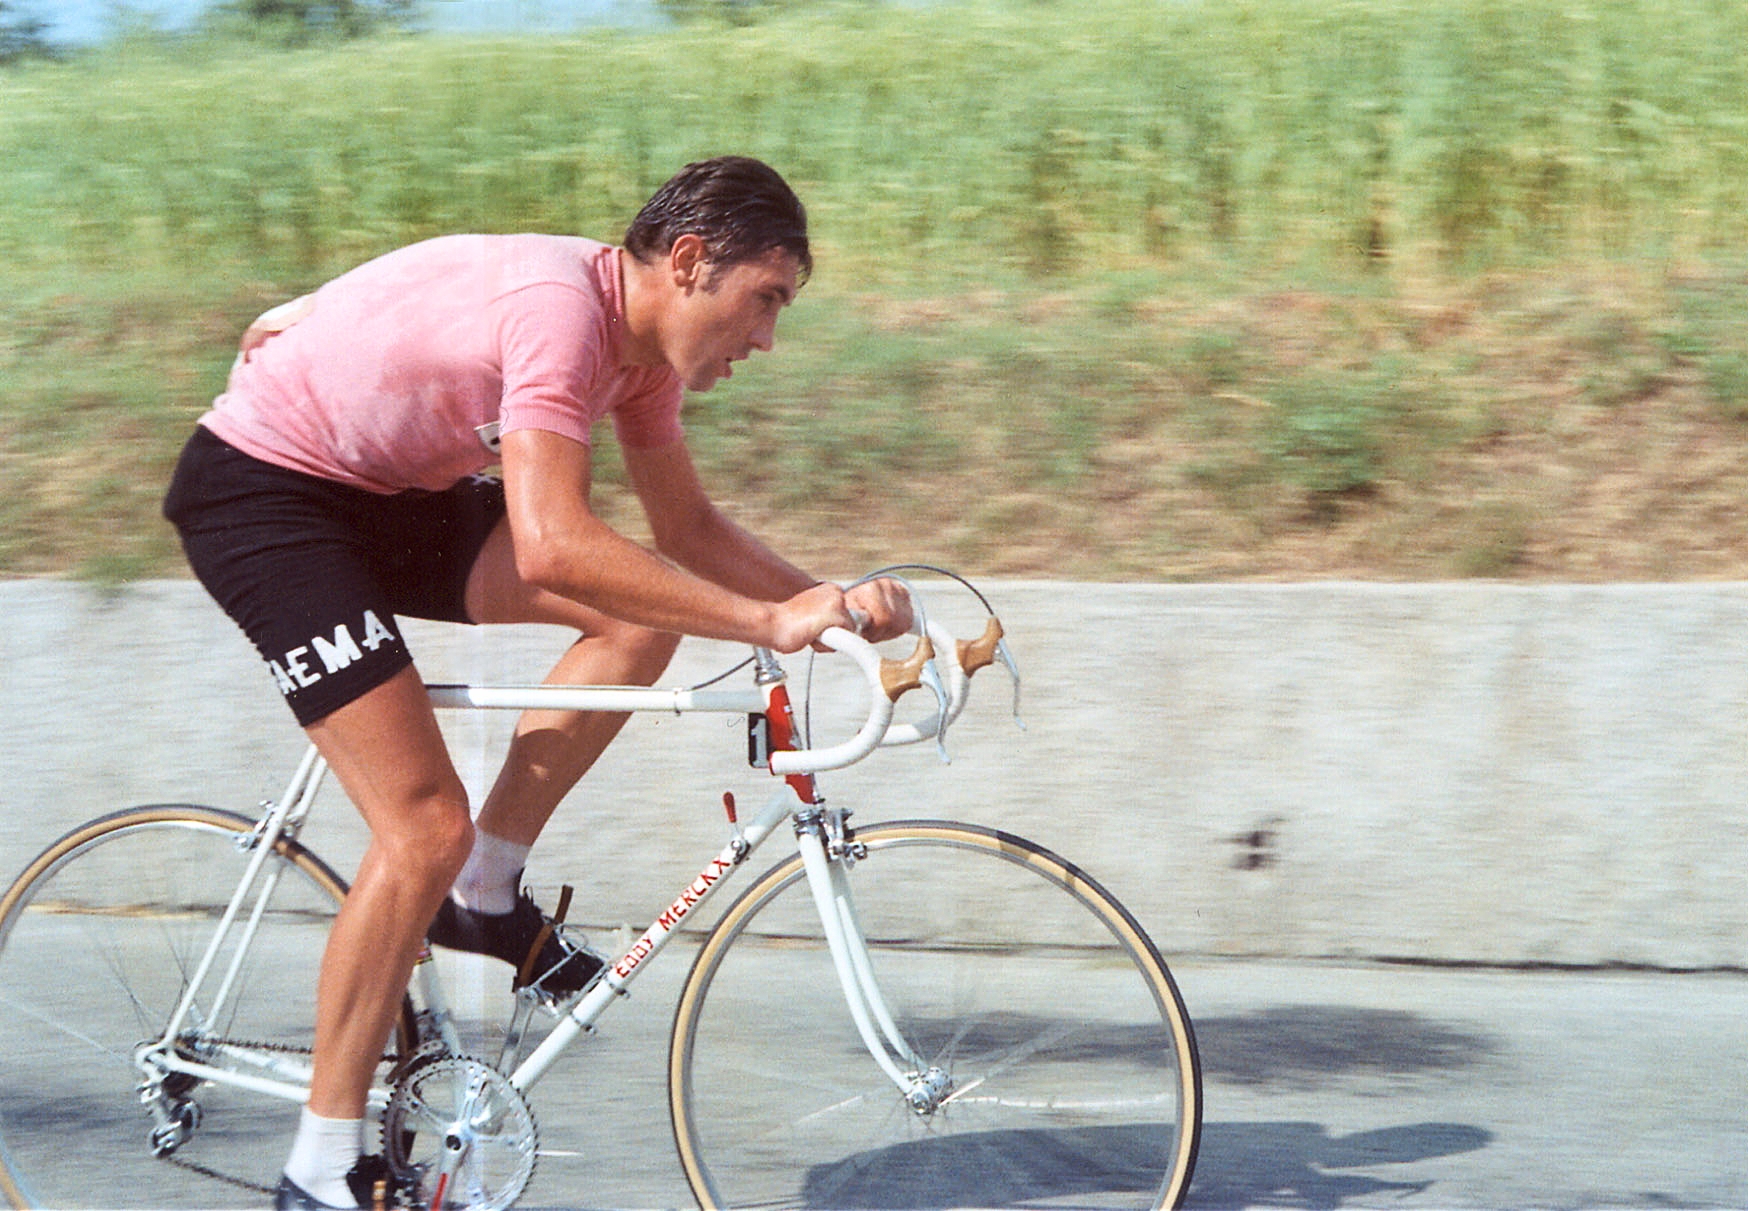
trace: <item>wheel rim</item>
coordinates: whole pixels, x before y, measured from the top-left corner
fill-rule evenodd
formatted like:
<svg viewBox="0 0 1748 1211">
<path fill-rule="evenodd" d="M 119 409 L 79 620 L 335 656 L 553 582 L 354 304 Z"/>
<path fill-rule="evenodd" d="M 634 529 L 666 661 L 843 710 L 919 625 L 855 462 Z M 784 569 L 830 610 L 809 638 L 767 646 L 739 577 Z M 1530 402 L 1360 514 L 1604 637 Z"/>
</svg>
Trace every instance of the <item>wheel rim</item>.
<svg viewBox="0 0 1748 1211">
<path fill-rule="evenodd" d="M 683 995 L 669 1071 L 682 1166 L 704 1205 L 897 1206 L 1006 1205 L 1159 1206 L 1181 1200 L 1199 1132 L 1199 1081 L 1193 1038 L 1170 978 L 1135 923 L 1084 875 L 1042 850 L 992 831 L 914 822 L 861 830 L 870 853 L 853 884 L 884 984 L 924 1059 L 950 1070 L 956 1089 L 932 1119 L 908 1114 L 850 1029 L 797 862 L 780 865 L 724 913 L 725 933 L 708 941 Z M 755 1023 L 805 1021 L 790 1050 L 829 1049 L 830 1064 L 799 1066 Z"/>
<path fill-rule="evenodd" d="M 134 1048 L 159 1036 L 243 868 L 250 820 L 209 809 L 165 808 L 124 813 L 90 825 L 50 848 L 0 906 L 0 1175 L 14 1203 L 56 1206 L 205 1205 L 238 1201 L 238 1190 L 270 1191 L 297 1120 L 296 1104 L 172 1078 L 157 1104 L 167 1117 L 202 1124 L 168 1161 L 152 1156 L 154 1118 L 142 1101 Z M 280 851 L 291 856 L 249 964 L 238 973 L 236 1011 L 219 1019 L 199 1004 L 183 1051 L 197 1050 L 215 1038 L 244 1039 L 306 1067 L 316 967 L 344 885 L 301 848 L 288 844 Z"/>
</svg>

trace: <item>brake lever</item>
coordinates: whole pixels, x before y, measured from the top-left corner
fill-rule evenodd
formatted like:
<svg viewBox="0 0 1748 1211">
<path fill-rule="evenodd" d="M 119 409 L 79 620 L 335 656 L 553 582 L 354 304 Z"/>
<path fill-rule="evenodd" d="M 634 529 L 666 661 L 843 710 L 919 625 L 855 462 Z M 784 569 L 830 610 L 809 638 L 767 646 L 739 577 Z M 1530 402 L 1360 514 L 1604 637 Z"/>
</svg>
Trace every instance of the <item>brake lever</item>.
<svg viewBox="0 0 1748 1211">
<path fill-rule="evenodd" d="M 951 759 L 943 742 L 949 722 L 949 696 L 935 660 L 932 656 L 925 663 L 920 675 L 922 683 L 935 694 L 937 705 L 937 722 L 935 736 L 938 753 L 942 764 L 950 764 Z"/>
<path fill-rule="evenodd" d="M 1013 681 L 1013 699 L 1012 712 L 1015 725 L 1022 731 L 1027 730 L 1026 725 L 1020 714 L 1021 682 L 1017 664 L 1004 638 L 998 640 L 995 646 L 995 654 L 1007 670 Z"/>
<path fill-rule="evenodd" d="M 888 659 L 881 662 L 880 680 L 887 697 L 894 702 L 901 696 L 913 689 L 925 686 L 934 694 L 936 702 L 936 719 L 935 738 L 943 763 L 949 761 L 943 738 L 946 726 L 950 721 L 950 697 L 937 665 L 935 647 L 925 632 L 918 636 L 917 645 L 909 657 L 903 661 Z"/>
<path fill-rule="evenodd" d="M 1016 661 L 1006 641 L 1003 628 L 998 617 L 992 613 L 987 620 L 983 635 L 973 641 L 960 641 L 958 648 L 959 664 L 968 676 L 999 660 L 1014 681 L 1012 716 L 1020 730 L 1027 730 L 1020 714 L 1020 690 L 1021 680 Z"/>
</svg>

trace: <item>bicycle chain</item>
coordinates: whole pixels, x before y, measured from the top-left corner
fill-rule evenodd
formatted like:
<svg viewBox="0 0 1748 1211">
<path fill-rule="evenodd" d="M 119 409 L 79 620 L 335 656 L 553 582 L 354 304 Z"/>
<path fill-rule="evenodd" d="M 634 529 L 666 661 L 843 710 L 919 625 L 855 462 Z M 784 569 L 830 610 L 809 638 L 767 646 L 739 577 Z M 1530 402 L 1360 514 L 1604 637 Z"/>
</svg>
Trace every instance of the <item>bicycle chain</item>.
<svg viewBox="0 0 1748 1211">
<path fill-rule="evenodd" d="M 211 1180 L 253 1193 L 271 1197 L 277 1193 L 274 1187 L 222 1172 L 211 1167 L 182 1157 L 175 1152 L 162 1154 L 158 1159 Z M 278 1042 L 221 1039 L 211 1041 L 221 1045 L 282 1054 L 313 1055 L 313 1048 Z M 386 1053 L 382 1058 L 383 1062 L 398 1063 L 401 1057 Z"/>
<path fill-rule="evenodd" d="M 166 1162 L 215 1181 L 255 1193 L 272 1197 L 277 1192 L 274 1188 L 242 1178 L 222 1173 L 205 1165 L 179 1157 L 173 1152 L 158 1158 Z"/>
<path fill-rule="evenodd" d="M 202 1047 L 218 1046 L 285 1054 L 313 1055 L 313 1047 L 277 1042 L 242 1040 L 225 1038 L 200 1041 Z M 385 1053 L 379 1059 L 380 1063 L 397 1064 L 404 1058 L 401 1054 Z"/>
</svg>

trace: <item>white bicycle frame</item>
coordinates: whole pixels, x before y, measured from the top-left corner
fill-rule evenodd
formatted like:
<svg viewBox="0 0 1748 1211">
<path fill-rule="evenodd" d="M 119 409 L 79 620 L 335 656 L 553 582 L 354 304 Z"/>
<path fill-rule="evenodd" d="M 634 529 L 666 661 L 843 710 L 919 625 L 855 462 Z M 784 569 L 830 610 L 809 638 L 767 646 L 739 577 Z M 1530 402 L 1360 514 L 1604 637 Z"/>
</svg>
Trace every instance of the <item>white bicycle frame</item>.
<svg viewBox="0 0 1748 1211">
<path fill-rule="evenodd" d="M 921 624 L 917 650 L 905 663 L 883 660 L 872 646 L 849 632 L 833 627 L 820 638 L 824 645 L 853 657 L 870 688 L 870 712 L 855 737 L 824 748 L 797 749 L 784 674 L 769 651 L 756 652 L 756 684 L 744 689 L 429 685 L 432 703 L 440 708 L 744 714 L 764 717 L 772 734 L 767 768 L 786 781 L 748 821 L 736 824 L 732 838 L 637 939 L 569 1006 L 539 1044 L 507 1074 L 510 1083 L 523 1092 L 535 1085 L 577 1035 L 589 1030 L 672 938 L 682 924 L 787 819 L 792 818 L 805 870 L 849 1011 L 871 1056 L 920 1114 L 937 1105 L 943 1088 L 902 1037 L 876 983 L 845 873 L 854 856 L 841 841 L 841 816 L 825 811 L 812 775 L 858 762 L 879 746 L 939 739 L 965 703 L 969 675 L 1000 645 L 1000 629 L 993 619 L 978 645 L 959 644 L 933 623 Z M 177 1073 L 296 1102 L 307 1100 L 310 1068 L 302 1057 L 226 1042 L 210 1042 L 209 1051 L 247 1062 L 261 1074 L 242 1073 L 181 1052 L 177 1045 L 191 1027 L 220 1019 L 244 957 L 254 941 L 283 867 L 264 868 L 276 843 L 301 831 L 328 768 L 312 745 L 280 799 L 272 804 L 247 842 L 254 850 L 245 873 L 161 1038 L 140 1048 L 135 1058 L 148 1072 Z M 417 965 L 422 1017 L 453 1052 L 462 1046 L 428 950 Z M 892 724 L 894 703 L 905 690 L 927 684 L 937 693 L 937 715 L 913 724 Z M 217 989 L 202 1009 L 198 994 L 223 963 Z M 380 1109 L 389 1092 L 376 1088 L 370 1099 Z M 935 669 L 938 656 L 947 664 L 944 682 Z"/>
</svg>

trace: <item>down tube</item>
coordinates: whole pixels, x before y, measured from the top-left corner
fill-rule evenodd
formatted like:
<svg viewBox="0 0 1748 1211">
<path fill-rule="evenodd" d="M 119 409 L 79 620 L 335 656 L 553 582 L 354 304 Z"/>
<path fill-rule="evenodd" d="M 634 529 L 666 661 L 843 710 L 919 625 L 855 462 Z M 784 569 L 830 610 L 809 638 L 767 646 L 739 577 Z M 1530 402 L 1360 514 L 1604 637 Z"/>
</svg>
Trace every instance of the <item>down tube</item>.
<svg viewBox="0 0 1748 1211">
<path fill-rule="evenodd" d="M 603 976 L 511 1074 L 511 1083 L 525 1092 L 538 1082 L 579 1033 L 589 1029 L 624 993 L 629 984 L 657 957 L 681 926 L 775 830 L 776 826 L 791 815 L 793 800 L 788 790 L 776 791 L 765 806 L 733 838 L 624 953 L 609 963 Z"/>
</svg>

